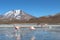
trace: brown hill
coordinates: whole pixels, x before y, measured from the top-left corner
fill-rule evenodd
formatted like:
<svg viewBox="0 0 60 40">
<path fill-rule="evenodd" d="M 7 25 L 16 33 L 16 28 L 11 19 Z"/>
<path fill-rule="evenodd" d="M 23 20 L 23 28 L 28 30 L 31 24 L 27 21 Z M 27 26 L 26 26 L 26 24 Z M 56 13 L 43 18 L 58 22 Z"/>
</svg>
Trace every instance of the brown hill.
<svg viewBox="0 0 60 40">
<path fill-rule="evenodd" d="M 28 21 L 22 21 L 14 19 L 12 20 L 6 19 L 2 19 L 0 16 L 0 24 L 6 24 L 19 23 L 50 23 L 55 24 L 56 23 L 60 23 L 60 13 L 58 13 L 52 16 L 51 15 L 49 16 L 44 16 L 37 18 L 32 18 Z"/>
<path fill-rule="evenodd" d="M 60 23 L 60 13 L 56 14 L 52 16 L 46 16 L 40 17 L 36 19 L 32 19 L 28 22 L 32 22 L 41 23 Z"/>
</svg>

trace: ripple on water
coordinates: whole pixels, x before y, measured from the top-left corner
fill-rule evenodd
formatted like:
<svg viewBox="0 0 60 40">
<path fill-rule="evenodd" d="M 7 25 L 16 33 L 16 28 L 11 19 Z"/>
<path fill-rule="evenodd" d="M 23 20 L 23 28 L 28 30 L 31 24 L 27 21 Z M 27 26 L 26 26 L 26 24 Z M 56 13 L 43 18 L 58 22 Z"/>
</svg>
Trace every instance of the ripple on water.
<svg viewBox="0 0 60 40">
<path fill-rule="evenodd" d="M 15 37 L 15 33 L 14 30 L 16 29 L 12 28 L 4 28 L 0 29 L 0 40 L 16 40 L 17 38 L 17 37 L 22 39 L 20 40 L 60 40 L 60 32 L 55 32 L 47 30 L 47 31 L 44 29 L 38 28 L 34 30 L 30 30 L 29 28 L 21 28 L 19 34 L 17 34 L 21 36 L 19 37 L 20 36 Z"/>
</svg>

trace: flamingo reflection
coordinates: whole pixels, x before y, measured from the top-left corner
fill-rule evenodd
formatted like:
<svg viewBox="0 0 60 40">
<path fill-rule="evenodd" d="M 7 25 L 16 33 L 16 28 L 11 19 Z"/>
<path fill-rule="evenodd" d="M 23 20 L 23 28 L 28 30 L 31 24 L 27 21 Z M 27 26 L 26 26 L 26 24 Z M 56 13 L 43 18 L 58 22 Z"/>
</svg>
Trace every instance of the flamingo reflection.
<svg viewBox="0 0 60 40">
<path fill-rule="evenodd" d="M 31 40 L 35 40 L 35 36 L 32 36 Z"/>
</svg>

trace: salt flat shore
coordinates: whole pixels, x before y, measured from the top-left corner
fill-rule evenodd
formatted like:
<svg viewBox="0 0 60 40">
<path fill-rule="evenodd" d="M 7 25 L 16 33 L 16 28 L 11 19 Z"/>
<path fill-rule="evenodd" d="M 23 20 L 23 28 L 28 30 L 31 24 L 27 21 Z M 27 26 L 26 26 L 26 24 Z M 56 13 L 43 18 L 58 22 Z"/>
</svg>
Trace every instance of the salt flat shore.
<svg viewBox="0 0 60 40">
<path fill-rule="evenodd" d="M 43 25 L 31 24 L 0 24 L 0 27 L 16 27 L 14 26 L 23 27 L 32 27 L 30 26 L 37 27 L 60 27 L 60 25 L 54 24 L 56 25 Z"/>
</svg>

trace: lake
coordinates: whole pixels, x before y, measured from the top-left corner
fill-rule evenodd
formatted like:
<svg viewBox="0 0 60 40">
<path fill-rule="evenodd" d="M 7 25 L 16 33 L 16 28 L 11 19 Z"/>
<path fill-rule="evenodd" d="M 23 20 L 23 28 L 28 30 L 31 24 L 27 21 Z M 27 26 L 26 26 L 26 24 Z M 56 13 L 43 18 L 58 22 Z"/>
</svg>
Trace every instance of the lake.
<svg viewBox="0 0 60 40">
<path fill-rule="evenodd" d="M 32 30 L 29 28 L 21 28 L 18 30 L 14 29 L 16 28 L 10 27 L 0 27 L 0 40 L 60 40 L 60 27 L 56 28 L 48 29 L 50 28 L 37 28 L 33 30 Z"/>
</svg>

